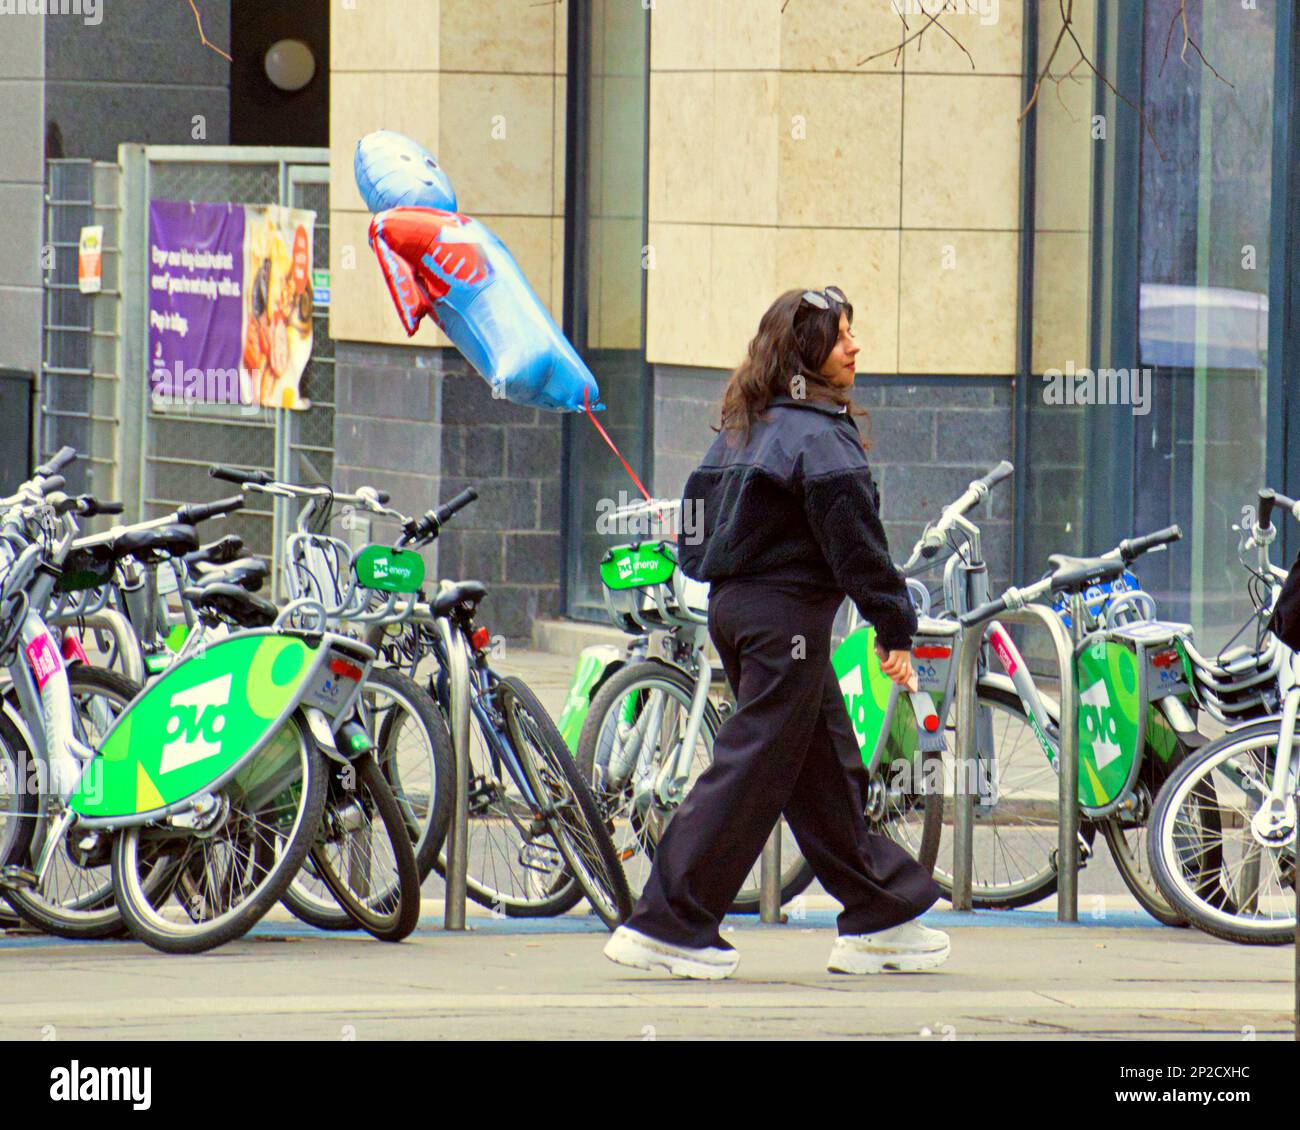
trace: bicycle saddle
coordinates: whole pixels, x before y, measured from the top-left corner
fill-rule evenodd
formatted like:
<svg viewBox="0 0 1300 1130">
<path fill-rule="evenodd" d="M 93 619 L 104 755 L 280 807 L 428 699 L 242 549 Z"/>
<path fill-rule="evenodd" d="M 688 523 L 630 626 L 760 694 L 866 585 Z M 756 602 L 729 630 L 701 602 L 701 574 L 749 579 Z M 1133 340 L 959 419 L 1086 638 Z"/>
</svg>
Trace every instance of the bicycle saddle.
<svg viewBox="0 0 1300 1130">
<path fill-rule="evenodd" d="M 1127 566 L 1122 559 L 1099 557 L 1078 557 L 1062 554 L 1049 555 L 1054 589 L 1081 589 L 1098 582 L 1117 578 L 1123 574 Z"/>
<path fill-rule="evenodd" d="M 192 568 L 200 581 L 200 588 L 206 590 L 211 584 L 228 584 L 237 585 L 251 593 L 259 591 L 269 572 L 266 562 L 252 557 L 246 557 L 221 565 L 208 565 L 200 563 Z"/>
<path fill-rule="evenodd" d="M 117 536 L 111 544 L 111 552 L 116 558 L 134 557 L 146 563 L 182 556 L 199 548 L 199 539 L 193 526 L 177 523 L 147 529 L 129 530 Z"/>
<path fill-rule="evenodd" d="M 236 534 L 227 534 L 221 538 L 185 555 L 184 560 L 187 565 L 194 566 L 206 564 L 220 564 L 232 562 L 238 559 L 244 548 L 243 539 Z"/>
<path fill-rule="evenodd" d="M 487 594 L 487 587 L 480 582 L 470 580 L 456 583 L 436 595 L 430 605 L 432 612 L 437 616 L 447 616 L 456 606 L 465 605 L 472 609 L 476 607 Z"/>
<path fill-rule="evenodd" d="M 236 583 L 215 582 L 199 588 L 187 588 L 182 595 L 196 608 L 207 611 L 238 626 L 251 628 L 271 626 L 279 614 L 278 608 L 269 601 L 255 595 Z"/>
</svg>

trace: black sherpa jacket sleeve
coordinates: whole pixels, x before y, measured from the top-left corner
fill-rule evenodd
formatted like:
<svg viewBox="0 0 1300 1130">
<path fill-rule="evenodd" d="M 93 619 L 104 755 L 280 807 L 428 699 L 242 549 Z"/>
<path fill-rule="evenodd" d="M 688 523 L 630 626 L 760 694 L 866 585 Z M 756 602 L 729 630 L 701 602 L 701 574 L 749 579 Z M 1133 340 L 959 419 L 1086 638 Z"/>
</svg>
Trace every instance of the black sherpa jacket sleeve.
<svg viewBox="0 0 1300 1130">
<path fill-rule="evenodd" d="M 819 459 L 802 477 L 802 492 L 806 517 L 819 546 L 838 583 L 868 621 L 875 626 L 878 643 L 887 650 L 909 650 L 918 623 L 904 579 L 890 558 L 886 535 L 878 513 L 878 496 L 868 467 L 859 450 L 855 459 L 851 452 L 840 451 L 836 466 L 824 470 L 827 459 Z"/>
</svg>

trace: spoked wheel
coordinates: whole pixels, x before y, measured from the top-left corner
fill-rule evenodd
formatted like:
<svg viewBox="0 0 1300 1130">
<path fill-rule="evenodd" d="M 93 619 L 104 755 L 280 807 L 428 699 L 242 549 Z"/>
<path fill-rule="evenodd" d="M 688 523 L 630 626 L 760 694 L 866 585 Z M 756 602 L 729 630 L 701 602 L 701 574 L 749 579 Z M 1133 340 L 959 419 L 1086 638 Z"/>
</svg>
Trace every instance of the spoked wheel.
<svg viewBox="0 0 1300 1130">
<path fill-rule="evenodd" d="M 452 747 L 446 723 L 433 698 L 408 676 L 389 668 L 371 668 L 362 690 L 366 727 L 374 746 L 374 757 L 397 803 L 414 848 L 419 878 L 423 879 L 433 867 L 447 834 L 454 791 Z M 353 930 L 361 924 L 338 904 L 311 855 L 282 899 L 286 908 L 303 922 L 323 930 Z"/>
<path fill-rule="evenodd" d="M 418 923 L 420 908 L 420 878 L 408 827 L 402 811 L 372 755 L 365 753 L 333 778 L 321 826 L 321 835 L 310 851 L 311 867 L 343 909 L 365 930 L 380 940 L 396 942 L 408 937 Z"/>
<path fill-rule="evenodd" d="M 507 735 L 540 807 L 535 816 L 543 821 L 594 911 L 611 929 L 631 915 L 632 901 L 627 882 L 598 806 L 555 725 L 532 691 L 517 678 L 505 678 L 497 685 L 496 692 Z"/>
<path fill-rule="evenodd" d="M 685 784 L 670 805 L 664 802 L 655 788 L 659 773 L 681 747 L 696 684 L 684 671 L 656 661 L 633 664 L 615 673 L 594 697 L 580 736 L 576 758 L 579 770 L 599 803 L 633 896 L 638 898 L 649 876 L 657 846 L 675 811 L 701 774 L 712 764 L 714 743 L 722 722 L 712 701 L 706 705 L 699 733 L 686 765 Z M 787 825 L 782 821 L 782 903 L 792 900 L 810 885 L 814 877 Z M 759 911 L 760 865 L 755 863 L 730 909 L 730 913 L 753 914 Z"/>
<path fill-rule="evenodd" d="M 110 865 L 111 833 L 64 828 L 59 819 L 65 810 L 58 797 L 46 800 L 45 814 L 36 821 L 30 844 L 30 861 L 33 867 L 48 848 L 50 859 L 38 888 L 15 888 L 5 893 L 17 914 L 30 925 L 55 936 L 78 939 L 103 938 L 124 932 L 123 920 L 114 902 Z M 89 745 L 98 746 L 114 720 L 139 692 L 139 685 L 117 672 L 79 665 L 68 671 L 69 684 L 78 719 Z M 149 881 L 151 890 L 162 876 L 154 876 Z M 50 837 L 58 835 L 58 842 L 50 842 Z"/>
<path fill-rule="evenodd" d="M 1295 941 L 1296 909 L 1297 818 L 1291 802 L 1271 829 L 1259 816 L 1275 771 L 1279 740 L 1278 722 L 1260 722 L 1222 737 L 1188 756 L 1169 778 L 1157 798 L 1150 825 L 1150 856 L 1157 882 L 1170 903 L 1200 929 L 1216 937 L 1240 943 L 1284 945 Z"/>
<path fill-rule="evenodd" d="M 7 716 L 0 712 L 0 868 L 11 866 L 24 867 L 28 862 L 28 854 L 35 828 L 39 806 L 37 791 L 31 787 L 34 760 L 22 733 Z M 17 925 L 21 920 L 0 903 L 0 929 Z"/>
<path fill-rule="evenodd" d="M 199 953 L 243 936 L 285 892 L 317 836 L 326 800 L 329 773 L 325 759 L 310 739 L 304 722 L 296 716 L 219 791 L 210 809 L 193 815 L 194 827 L 157 826 L 124 828 L 117 835 L 113 855 L 114 892 L 124 920 L 137 938 L 166 953 Z M 165 891 L 151 895 L 145 881 L 157 858 L 166 858 L 171 878 Z"/>
<path fill-rule="evenodd" d="M 1035 736 L 1018 697 L 1012 692 L 981 682 L 976 695 L 980 715 L 988 711 L 996 764 L 992 804 L 976 803 L 973 849 L 972 904 L 980 909 L 1007 909 L 1031 905 L 1055 893 L 1057 886 L 1057 858 L 1059 815 L 1059 781 Z M 948 899 L 952 893 L 953 822 L 949 814 L 943 826 L 933 875 Z M 950 720 L 946 735 L 944 814 L 955 813 L 956 763 L 955 720 Z M 1079 835 L 1090 846 L 1096 826 L 1082 822 Z"/>
<path fill-rule="evenodd" d="M 484 696 L 470 712 L 467 853 L 467 894 L 476 902 L 505 917 L 547 917 L 563 913 L 581 902 L 582 890 L 574 880 L 548 826 L 528 802 L 522 788 L 507 769 L 497 745 L 508 740 L 503 727 L 493 720 L 497 712 Z M 434 863 L 438 874 L 446 876 L 445 849 Z"/>
<path fill-rule="evenodd" d="M 1129 890 L 1145 910 L 1164 925 L 1175 927 L 1189 926 L 1188 919 L 1174 908 L 1158 888 L 1148 851 L 1151 798 L 1147 789 L 1139 783 L 1137 797 L 1138 809 L 1136 815 L 1124 817 L 1115 814 L 1099 824 L 1116 867 Z"/>
<path fill-rule="evenodd" d="M 933 874 L 938 858 L 943 830 L 944 804 L 944 755 L 938 751 L 923 753 L 916 749 L 909 757 L 898 759 L 872 773 L 869 779 L 864 813 L 869 830 L 892 839 L 906 850 L 925 868 Z"/>
</svg>

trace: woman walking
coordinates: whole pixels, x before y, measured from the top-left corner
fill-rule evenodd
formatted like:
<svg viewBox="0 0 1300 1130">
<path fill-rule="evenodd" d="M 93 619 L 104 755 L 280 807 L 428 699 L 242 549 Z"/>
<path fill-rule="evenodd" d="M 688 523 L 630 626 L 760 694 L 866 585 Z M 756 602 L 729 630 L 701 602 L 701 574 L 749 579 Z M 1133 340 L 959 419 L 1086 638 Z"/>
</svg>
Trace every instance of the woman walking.
<svg viewBox="0 0 1300 1130">
<path fill-rule="evenodd" d="M 868 832 L 863 813 L 865 770 L 830 660 L 832 623 L 846 593 L 875 628 L 882 671 L 900 685 L 915 685 L 909 651 L 917 620 L 902 577 L 892 563 L 879 514 L 879 500 L 850 400 L 859 348 L 852 337 L 852 307 L 837 287 L 786 292 L 771 305 L 724 395 L 720 433 L 685 487 L 683 506 L 697 506 L 703 535 L 678 547 L 685 574 L 710 583 L 709 630 L 738 703 L 715 740 L 713 763 L 694 785 L 657 846 L 652 872 L 631 918 L 611 936 L 604 953 L 620 964 L 693 978 L 720 979 L 734 972 L 740 956 L 719 935 L 719 925 L 782 813 L 822 886 L 844 905 L 827 969 L 851 974 L 932 969 L 948 958 L 949 938 L 915 921 L 941 893 L 928 873 L 891 840 Z"/>
</svg>

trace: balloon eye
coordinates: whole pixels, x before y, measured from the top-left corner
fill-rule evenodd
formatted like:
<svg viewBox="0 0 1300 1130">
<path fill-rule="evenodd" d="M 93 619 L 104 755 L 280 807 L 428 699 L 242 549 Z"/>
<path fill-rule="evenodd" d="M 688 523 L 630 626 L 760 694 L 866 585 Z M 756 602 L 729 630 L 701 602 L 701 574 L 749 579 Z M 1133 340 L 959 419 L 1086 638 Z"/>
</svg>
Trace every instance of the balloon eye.
<svg viewBox="0 0 1300 1130">
<path fill-rule="evenodd" d="M 412 158 L 407 154 L 401 154 L 401 159 L 409 162 Z"/>
<path fill-rule="evenodd" d="M 434 183 L 430 180 L 426 180 L 422 183 L 429 187 L 433 187 Z"/>
<path fill-rule="evenodd" d="M 437 168 L 436 162 L 430 158 L 426 158 L 426 163 L 432 170 Z"/>
</svg>

